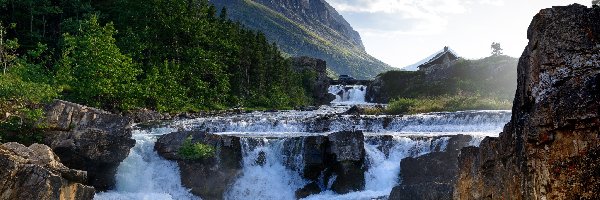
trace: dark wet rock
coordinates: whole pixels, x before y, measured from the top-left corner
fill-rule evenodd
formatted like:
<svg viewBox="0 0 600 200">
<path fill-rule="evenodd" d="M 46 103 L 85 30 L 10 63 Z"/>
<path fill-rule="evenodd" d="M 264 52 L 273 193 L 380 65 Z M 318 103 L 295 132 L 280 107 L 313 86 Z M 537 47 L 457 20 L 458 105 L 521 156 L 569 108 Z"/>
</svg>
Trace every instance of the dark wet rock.
<svg viewBox="0 0 600 200">
<path fill-rule="evenodd" d="M 326 136 L 310 136 L 304 138 L 304 141 L 302 155 L 304 162 L 303 177 L 309 180 L 318 181 L 319 177 L 326 168 L 327 161 L 327 157 L 326 150 L 329 143 Z"/>
<path fill-rule="evenodd" d="M 340 162 L 349 161 L 360 161 L 364 160 L 365 155 L 364 144 L 364 134 L 360 131 L 341 131 L 343 132 L 338 132 L 327 135 L 330 143 L 329 152 L 330 153 L 335 156 L 336 161 Z"/>
<path fill-rule="evenodd" d="M 114 187 L 117 168 L 120 164 L 128 155 L 130 150 L 135 144 L 135 140 L 132 139 L 131 126 L 133 122 L 130 118 L 118 115 L 105 111 L 59 100 L 57 100 L 45 107 L 46 115 L 44 122 L 50 129 L 45 134 L 44 143 L 52 148 L 55 153 L 59 156 L 63 164 L 70 168 L 87 171 L 88 175 L 88 185 L 92 185 L 98 190 L 102 191 L 110 189 Z"/>
<path fill-rule="evenodd" d="M 462 149 L 459 159 L 459 177 L 455 186 L 454 199 L 600 199 L 600 160 L 598 154 L 600 147 L 600 9 L 575 4 L 569 6 L 557 7 L 541 10 L 533 19 L 528 30 L 529 42 L 520 59 L 518 69 L 518 83 L 511 120 L 505 127 L 499 138 L 486 138 L 478 148 L 472 147 Z"/>
<path fill-rule="evenodd" d="M 331 187 L 332 191 L 343 194 L 364 189 L 365 183 L 364 173 L 366 169 L 364 165 L 365 158 L 364 141 L 364 134 L 360 131 L 343 131 L 330 134 L 328 138 L 330 145 L 328 148 L 328 152 L 332 157 L 330 166 L 331 168 L 331 173 L 336 177 Z"/>
<path fill-rule="evenodd" d="M 80 200 L 93 199 L 95 192 L 93 187 L 85 185 L 87 181 L 87 173 L 84 171 L 69 169 L 61 163 L 59 158 L 47 145 L 36 144 L 26 147 L 17 143 L 5 143 L 0 146 L 0 199 L 55 199 Z"/>
<path fill-rule="evenodd" d="M 464 147 L 468 146 L 473 137 L 466 135 L 456 135 L 454 136 L 442 136 L 445 137 L 450 137 L 444 151 L 440 151 L 439 147 L 434 147 L 434 152 L 415 158 L 408 157 L 401 160 L 401 177 L 402 183 L 398 186 L 393 188 L 389 198 L 390 200 L 413 199 L 451 199 L 454 191 L 453 187 L 457 179 L 459 150 Z"/>
<path fill-rule="evenodd" d="M 316 182 L 312 182 L 302 187 L 304 188 L 299 189 L 295 192 L 296 198 L 300 199 L 305 198 L 311 195 L 318 194 L 321 192 L 321 188 L 319 186 Z"/>
<path fill-rule="evenodd" d="M 364 108 L 360 108 L 362 107 L 355 105 L 353 106 L 347 110 L 344 114 L 351 115 L 359 115 L 364 114 Z"/>
<path fill-rule="evenodd" d="M 193 131 L 185 131 L 183 132 L 176 132 L 161 136 L 155 144 L 155 148 L 160 155 L 167 159 L 177 161 L 180 168 L 182 184 L 186 187 L 191 189 L 192 193 L 199 196 L 203 199 L 222 199 L 225 192 L 242 171 L 242 152 L 239 137 L 216 135 L 203 132 Z M 177 155 L 177 151 L 189 136 L 193 143 L 200 142 L 217 148 L 215 157 L 197 160 L 186 160 Z"/>
<path fill-rule="evenodd" d="M 430 183 L 424 183 L 418 184 L 404 185 L 394 187 L 390 195 L 389 200 L 414 200 L 418 199 L 425 200 L 439 200 L 452 199 L 453 186 L 448 184 L 442 183 L 437 183 L 434 182 Z"/>
<path fill-rule="evenodd" d="M 135 110 L 129 111 L 125 113 L 125 116 L 129 117 L 134 120 L 135 123 L 144 123 L 148 122 L 164 120 L 169 120 L 173 118 L 168 114 L 166 113 L 159 113 L 159 112 L 147 109 L 138 109 L 140 110 Z"/>
</svg>

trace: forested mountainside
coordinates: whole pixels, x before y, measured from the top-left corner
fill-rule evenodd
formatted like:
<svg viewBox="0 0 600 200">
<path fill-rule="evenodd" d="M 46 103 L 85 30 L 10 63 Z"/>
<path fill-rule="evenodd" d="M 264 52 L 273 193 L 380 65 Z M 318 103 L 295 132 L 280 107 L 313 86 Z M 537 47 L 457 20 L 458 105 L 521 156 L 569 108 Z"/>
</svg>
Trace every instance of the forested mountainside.
<svg viewBox="0 0 600 200">
<path fill-rule="evenodd" d="M 308 56 L 325 60 L 331 70 L 337 74 L 347 74 L 362 79 L 372 78 L 382 72 L 392 70 L 390 66 L 369 55 L 364 48 L 360 36 L 340 14 L 324 0 L 301 1 L 289 0 L 210 0 L 218 9 L 223 7 L 227 8 L 228 17 L 251 29 L 264 32 L 269 41 L 275 42 L 283 51 L 291 56 Z"/>
<path fill-rule="evenodd" d="M 303 75 L 294 71 L 289 60 L 260 32 L 249 30 L 230 20 L 206 0 L 114 0 L 92 1 L 70 0 L 0 0 L 0 56 L 2 67 L 0 77 L 0 107 L 5 111 L 7 102 L 36 103 L 58 98 L 110 110 L 126 110 L 138 108 L 149 108 L 165 112 L 195 111 L 239 106 L 261 108 L 288 108 L 309 103 L 311 99 L 306 95 L 302 83 Z"/>
</svg>

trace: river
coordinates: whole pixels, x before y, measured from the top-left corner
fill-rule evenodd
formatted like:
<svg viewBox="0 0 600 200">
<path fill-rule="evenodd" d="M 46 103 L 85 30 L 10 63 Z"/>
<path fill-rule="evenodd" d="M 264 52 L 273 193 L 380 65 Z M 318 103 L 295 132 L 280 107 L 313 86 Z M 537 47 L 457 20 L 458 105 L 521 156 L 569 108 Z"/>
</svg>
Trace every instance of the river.
<svg viewBox="0 0 600 200">
<path fill-rule="evenodd" d="M 444 151 L 450 136 L 459 134 L 472 136 L 470 145 L 477 146 L 485 136 L 497 137 L 511 117 L 510 111 L 473 111 L 438 113 L 398 116 L 340 115 L 353 104 L 365 104 L 366 86 L 333 86 L 328 90 L 337 97 L 330 106 L 323 106 L 313 111 L 295 111 L 259 112 L 185 120 L 172 121 L 153 128 L 138 128 L 134 130 L 133 137 L 137 142 L 130 154 L 118 168 L 116 189 L 110 191 L 96 194 L 95 199 L 199 199 L 181 185 L 177 163 L 160 158 L 153 148 L 157 138 L 161 135 L 180 130 L 204 130 L 212 133 L 242 137 L 243 171 L 225 195 L 224 199 L 295 199 L 295 191 L 308 183 L 302 178 L 300 170 L 302 164 L 300 154 L 290 154 L 284 143 L 293 142 L 292 138 L 310 135 L 325 135 L 342 130 L 362 130 L 365 136 L 364 146 L 366 154 L 365 190 L 340 195 L 330 191 L 331 181 L 320 181 L 319 186 L 324 192 L 310 196 L 304 199 L 362 199 L 385 198 L 395 186 L 399 184 L 400 162 L 402 158 L 419 156 L 436 151 Z M 265 162 L 259 166 L 255 161 L 263 154 Z"/>
</svg>

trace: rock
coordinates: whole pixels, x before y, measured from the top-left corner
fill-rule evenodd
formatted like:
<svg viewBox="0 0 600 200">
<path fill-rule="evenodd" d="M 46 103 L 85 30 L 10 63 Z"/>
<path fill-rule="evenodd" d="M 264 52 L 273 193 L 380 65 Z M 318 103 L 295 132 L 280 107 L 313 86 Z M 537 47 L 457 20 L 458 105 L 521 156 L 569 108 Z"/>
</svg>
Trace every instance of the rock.
<svg viewBox="0 0 600 200">
<path fill-rule="evenodd" d="M 432 183 L 420 183 L 416 184 L 404 185 L 394 187 L 390 195 L 389 200 L 413 200 L 417 199 L 428 200 L 437 200 L 452 199 L 453 186 L 448 184 L 431 182 Z"/>
<path fill-rule="evenodd" d="M 344 114 L 349 115 L 360 115 L 364 113 L 364 108 L 362 108 L 356 105 L 354 105 L 345 112 L 344 113 Z"/>
<path fill-rule="evenodd" d="M 93 199 L 95 192 L 94 188 L 89 186 L 84 185 L 87 179 L 87 175 L 85 171 L 76 170 L 70 169 L 61 164 L 59 159 L 48 146 L 37 144 L 33 144 L 29 148 L 17 143 L 5 143 L 0 146 L 0 199 L 67 199 L 78 200 Z"/>
<path fill-rule="evenodd" d="M 540 11 L 534 18 L 528 30 L 529 42 L 520 59 L 518 69 L 518 82 L 511 120 L 505 127 L 499 138 L 486 138 L 478 148 L 470 147 L 462 149 L 459 159 L 459 178 L 455 186 L 454 199 L 600 199 L 600 160 L 598 154 L 600 147 L 600 60 L 600 10 L 575 4 L 568 6 L 551 8 Z"/>
<path fill-rule="evenodd" d="M 319 186 L 316 182 L 311 182 L 295 192 L 296 198 L 299 199 L 305 198 L 311 195 L 318 194 L 321 192 L 321 188 Z"/>
<path fill-rule="evenodd" d="M 317 106 L 324 105 L 328 104 L 335 99 L 335 95 L 329 94 L 328 90 L 331 82 L 331 78 L 327 77 L 326 62 L 322 60 L 314 58 L 306 57 L 296 57 L 292 59 L 292 65 L 295 70 L 303 74 L 311 74 L 315 76 L 313 81 L 312 79 L 310 83 L 308 83 L 311 87 L 311 91 L 308 95 L 312 96 L 313 100 L 314 100 L 313 105 Z"/>
<path fill-rule="evenodd" d="M 330 144 L 330 153 L 335 156 L 336 161 L 340 162 L 349 161 L 360 161 L 364 160 L 365 155 L 364 144 L 364 134 L 360 131 L 343 131 L 330 134 L 328 137 Z"/>
<path fill-rule="evenodd" d="M 304 138 L 302 148 L 303 146 L 302 156 L 304 163 L 303 175 L 306 179 L 314 181 L 318 181 L 319 177 L 326 168 L 326 165 L 328 161 L 328 155 L 326 154 L 326 150 L 329 142 L 326 136 L 309 136 Z"/>
<path fill-rule="evenodd" d="M 133 122 L 130 118 L 117 115 L 101 110 L 59 100 L 56 100 L 45 108 L 46 117 L 43 123 L 50 129 L 45 134 L 44 143 L 52 148 L 63 163 L 69 168 L 87 171 L 88 175 L 88 180 L 87 184 L 94 186 L 97 190 L 102 191 L 110 189 L 114 187 L 117 168 L 120 164 L 128 155 L 130 150 L 135 144 L 135 140 L 131 139 L 131 125 Z"/>
<path fill-rule="evenodd" d="M 337 193 L 343 194 L 364 189 L 365 183 L 364 173 L 366 169 L 364 165 L 365 158 L 364 141 L 364 134 L 360 131 L 355 131 L 353 132 L 347 131 L 331 133 L 328 137 L 330 145 L 328 149 L 328 152 L 332 158 L 329 165 L 332 168 L 331 171 L 335 179 L 331 187 L 331 190 Z"/>
<path fill-rule="evenodd" d="M 393 188 L 389 198 L 390 200 L 413 199 L 452 199 L 454 188 L 453 188 L 457 177 L 458 165 L 458 160 L 459 150 L 464 147 L 468 146 L 470 141 L 472 140 L 472 136 L 464 135 L 455 135 L 450 137 L 444 151 L 430 153 L 416 158 L 408 157 L 401 160 L 400 174 L 402 182 L 399 186 Z"/>
<path fill-rule="evenodd" d="M 176 132 L 161 136 L 155 144 L 155 148 L 160 155 L 167 159 L 177 161 L 181 172 L 180 174 L 182 183 L 185 187 L 190 188 L 192 193 L 199 196 L 203 199 L 222 199 L 225 192 L 241 172 L 242 153 L 239 137 L 217 135 L 194 131 L 185 131 L 183 132 Z M 184 140 L 191 136 L 193 143 L 200 142 L 206 144 L 211 145 L 217 149 L 217 153 L 215 157 L 198 160 L 186 160 L 177 155 L 177 151 L 182 145 Z"/>
<path fill-rule="evenodd" d="M 125 115 L 126 116 L 132 119 L 136 123 L 144 123 L 154 121 L 165 120 L 169 120 L 173 118 L 168 114 L 162 114 L 156 111 L 145 109 L 140 109 L 138 110 L 134 110 L 126 112 Z"/>
</svg>

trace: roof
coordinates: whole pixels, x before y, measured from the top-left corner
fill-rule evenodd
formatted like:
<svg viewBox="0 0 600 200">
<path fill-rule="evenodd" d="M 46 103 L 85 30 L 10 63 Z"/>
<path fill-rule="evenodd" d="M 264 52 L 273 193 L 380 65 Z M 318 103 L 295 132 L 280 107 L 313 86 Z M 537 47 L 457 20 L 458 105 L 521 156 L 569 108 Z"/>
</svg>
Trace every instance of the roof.
<svg viewBox="0 0 600 200">
<path fill-rule="evenodd" d="M 450 54 L 448 55 L 458 58 L 458 55 L 452 50 L 446 46 L 445 48 L 444 46 L 444 50 L 436 55 L 428 61 L 418 66 L 418 68 L 429 66 L 430 64 L 434 63 L 440 59 L 441 59 L 445 56 L 444 55 Z"/>
</svg>

